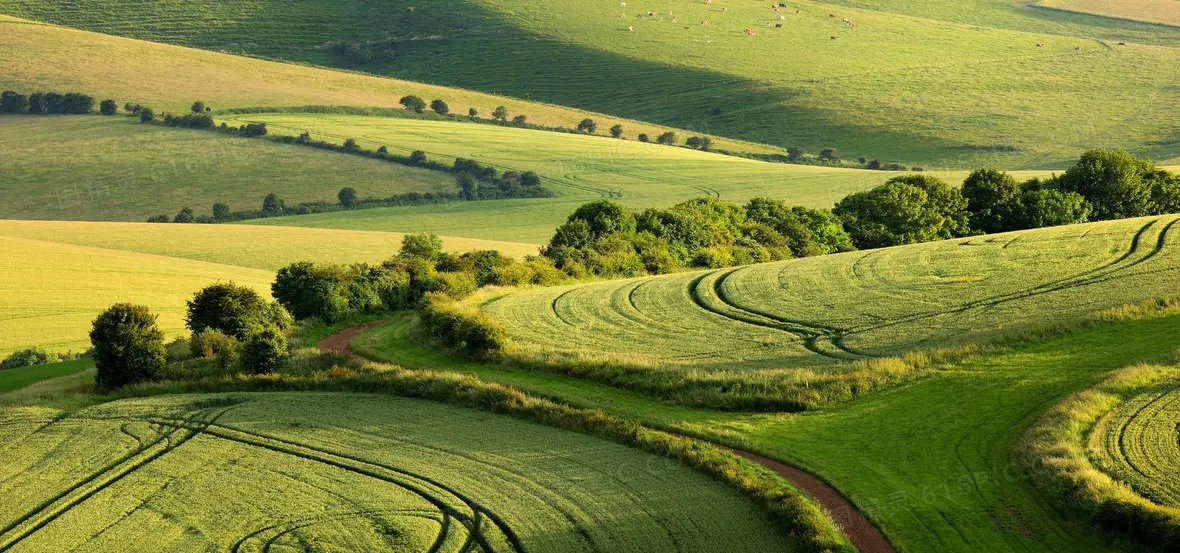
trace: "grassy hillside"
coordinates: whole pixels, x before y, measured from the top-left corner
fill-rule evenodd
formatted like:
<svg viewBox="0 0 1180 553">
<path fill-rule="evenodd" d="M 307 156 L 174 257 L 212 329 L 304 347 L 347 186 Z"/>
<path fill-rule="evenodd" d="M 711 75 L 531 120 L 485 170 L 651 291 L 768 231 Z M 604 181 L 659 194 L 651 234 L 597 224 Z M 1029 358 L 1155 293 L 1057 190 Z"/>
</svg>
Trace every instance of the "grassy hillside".
<svg viewBox="0 0 1180 553">
<path fill-rule="evenodd" d="M 729 269 L 513 293 L 486 305 L 487 311 L 504 322 L 523 354 L 543 357 L 565 354 L 591 359 L 613 359 L 660 369 L 727 371 L 799 368 L 838 373 L 848 369 L 837 362 L 902 354 L 907 351 L 960 345 L 991 335 L 1026 332 L 1039 327 L 1065 325 L 1094 312 L 1174 293 L 1180 259 L 1175 216 L 1071 226 L 809 258 Z M 708 341 L 685 340 L 685 336 L 711 335 Z"/>
<path fill-rule="evenodd" d="M 8 62 L 0 70 L 0 88 L 24 91 L 66 89 L 86 93 L 101 99 L 115 98 L 120 106 L 127 102 L 140 103 L 161 110 L 184 112 L 198 99 L 217 110 L 234 107 L 327 105 L 369 107 L 398 107 L 398 99 L 411 93 L 429 100 L 439 98 L 446 100 L 456 112 L 465 113 L 470 106 L 488 117 L 497 106 L 504 105 L 513 115 L 525 113 L 532 123 L 573 128 L 583 117 L 595 117 L 603 131 L 616 123 L 623 125 L 630 138 L 642 132 L 659 134 L 668 128 L 564 107 L 351 72 L 329 70 L 127 39 L 37 23 L 0 15 L 0 30 L 5 39 L 0 45 L 0 57 Z M 720 147 L 753 151 L 772 151 L 770 147 L 719 139 Z M 155 3 L 135 5 L 132 11 L 151 10 L 164 5 Z M 205 8 L 186 3 L 186 13 L 198 13 Z M 14 4 L 0 3 L 0 12 L 17 11 Z M 88 13 L 71 6 L 63 13 Z M 323 4 L 335 11 L 337 4 Z"/>
<path fill-rule="evenodd" d="M 35 345 L 61 351 L 81 351 L 90 347 L 87 335 L 94 316 L 116 302 L 144 303 L 160 314 L 160 327 L 171 335 L 182 331 L 185 302 L 199 289 L 215 282 L 234 281 L 268 294 L 275 270 L 286 264 L 303 259 L 333 263 L 378 262 L 398 252 L 402 235 L 392 233 L 214 225 L 167 225 L 135 223 L 0 221 L 0 318 L 0 358 L 19 348 Z M 510 255 L 521 256 L 536 252 L 536 246 L 447 238 L 443 242 L 454 251 L 496 248 Z"/>
<path fill-rule="evenodd" d="M 213 202 L 227 202 L 234 210 L 259 209 L 266 195 L 273 192 L 290 201 L 335 201 L 339 189 L 363 183 L 366 194 L 382 197 L 413 191 L 422 192 L 454 191 L 453 175 L 335 153 L 203 132 L 144 125 L 125 117 L 69 116 L 6 116 L 0 120 L 0 150 L 4 151 L 5 177 L 0 183 L 0 219 L 112 220 L 141 221 L 154 214 L 173 215 L 183 207 L 192 207 L 199 214 L 210 214 Z"/>
<path fill-rule="evenodd" d="M 0 466 L 6 500 L 0 508 L 0 546 L 12 552 L 81 549 L 92 551 L 141 551 L 278 550 L 363 551 L 379 550 L 460 552 L 477 543 L 479 551 L 621 551 L 684 552 L 782 550 L 787 540 L 763 513 L 723 484 L 691 470 L 664 470 L 662 458 L 577 433 L 436 403 L 383 396 L 311 394 L 236 395 L 232 396 L 178 396 L 114 402 L 71 413 L 40 408 L 6 409 L 0 442 L 21 441 L 20 449 L 8 449 Z"/>
<path fill-rule="evenodd" d="M 1176 114 L 1166 107 L 1178 102 L 1180 30 L 1039 9 L 1023 9 L 1008 0 L 856 2 L 857 6 L 799 1 L 776 13 L 769 3 L 690 3 L 661 0 L 626 8 L 607 0 L 571 4 L 548 0 L 473 0 L 417 5 L 407 0 L 379 4 L 263 1 L 245 5 L 209 0 L 186 4 L 91 0 L 66 3 L 5 0 L 0 6 L 7 13 L 139 38 L 334 65 L 356 64 L 325 45 L 333 41 L 355 42 L 375 54 L 364 70 L 569 105 L 782 146 L 838 147 L 844 154 L 944 166 L 1059 167 L 1090 146 L 1121 146 L 1160 160 L 1180 156 Z"/>
<path fill-rule="evenodd" d="M 93 362 L 88 359 L 81 359 L 71 361 L 0 371 L 0 396 L 42 381 L 74 375 L 93 367 Z"/>
<path fill-rule="evenodd" d="M 686 433 L 710 437 L 801 466 L 819 475 L 854 502 L 880 527 L 898 550 L 916 553 L 977 553 L 1126 552 L 1086 529 L 1063 521 L 1028 482 L 1013 458 L 1013 445 L 1042 412 L 1067 395 L 1103 380 L 1110 372 L 1139 362 L 1166 363 L 1175 359 L 1174 335 L 1180 331 L 1180 316 L 1174 307 L 951 363 L 908 384 L 837 406 L 802 414 L 757 414 L 727 413 L 676 406 L 624 390 L 540 372 L 485 365 L 440 354 L 407 338 L 405 320 L 367 332 L 354 340 L 354 348 L 372 357 L 406 366 L 475 373 L 482 378 L 515 385 L 531 392 L 619 414 Z"/>
</svg>

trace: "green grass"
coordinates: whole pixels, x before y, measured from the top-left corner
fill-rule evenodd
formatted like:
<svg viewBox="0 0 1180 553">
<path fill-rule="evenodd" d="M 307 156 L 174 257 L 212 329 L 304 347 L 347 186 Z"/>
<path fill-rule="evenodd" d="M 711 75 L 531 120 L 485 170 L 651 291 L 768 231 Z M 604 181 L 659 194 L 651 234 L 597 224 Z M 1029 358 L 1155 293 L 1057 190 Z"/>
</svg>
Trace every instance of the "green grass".
<svg viewBox="0 0 1180 553">
<path fill-rule="evenodd" d="M 83 371 L 93 366 L 93 362 L 88 359 L 78 359 L 78 360 L 0 371 L 0 395 L 9 393 L 42 381 L 69 376 Z"/>
<path fill-rule="evenodd" d="M 214 110 L 266 106 L 309 106 L 307 105 L 398 108 L 398 99 L 408 94 L 445 99 L 455 112 L 465 114 L 471 106 L 488 118 L 496 106 L 504 105 L 513 115 L 526 114 L 532 123 L 571 128 L 584 118 L 593 116 L 603 131 L 615 124 L 622 124 L 630 138 L 642 132 L 658 135 L 668 127 L 543 103 L 371 75 L 276 62 L 104 35 L 44 24 L 0 15 L 0 30 L 6 39 L 0 46 L 0 57 L 6 60 L 5 72 L 0 73 L 0 89 L 25 91 L 56 90 L 84 92 L 100 99 L 114 98 L 120 107 L 126 102 L 140 103 L 162 111 L 185 113 L 196 99 L 204 101 Z M 771 147 L 720 138 L 717 146 L 746 151 L 774 151 Z M 185 5 L 185 13 L 216 13 L 209 6 Z M 25 8 L 9 2 L 0 4 L 0 12 L 14 12 Z M 63 13 L 86 14 L 90 9 L 72 6 Z M 321 6 L 330 11 L 339 11 L 340 4 L 321 2 Z M 133 6 L 135 12 L 154 9 L 157 4 Z M 261 30 L 254 27 L 248 34 L 256 37 Z M 128 21 L 129 14 L 124 13 L 118 19 Z"/>
<path fill-rule="evenodd" d="M 5 153 L 5 175 L 0 190 L 5 200 L 0 207 L 0 219 L 103 220 L 142 221 L 155 214 L 175 215 L 182 207 L 192 207 L 198 215 L 210 215 L 213 203 L 226 202 L 235 210 L 258 210 L 267 194 L 276 193 L 291 204 L 307 201 L 336 202 L 339 189 L 360 184 L 366 195 L 385 197 L 408 192 L 455 191 L 453 175 L 326 151 L 227 136 L 217 133 L 142 125 L 128 117 L 70 116 L 7 116 L 0 120 L 0 147 Z"/>
<path fill-rule="evenodd" d="M 602 198 L 614 199 L 634 208 L 666 206 L 697 197 L 716 196 L 739 203 L 760 195 L 781 198 L 792 204 L 828 209 L 847 194 L 878 186 L 896 173 L 836 168 L 767 163 L 680 148 L 597 137 L 448 122 L 358 116 L 284 113 L 224 116 L 231 124 L 264 121 L 272 133 L 296 136 L 307 130 L 313 138 L 339 143 L 351 137 L 362 147 L 374 150 L 385 144 L 392 152 L 404 154 L 423 149 L 430 158 L 448 163 L 457 157 L 469 157 L 503 170 L 536 171 L 557 194 L 555 198 L 380 209 L 253 221 L 257 224 L 313 226 L 335 228 L 372 229 L 376 226 L 404 231 L 433 231 L 441 234 L 538 243 L 548 241 L 554 231 L 581 203 Z M 967 175 L 963 171 L 937 173 L 957 184 Z M 1018 177 L 1042 176 L 1047 172 L 1021 172 Z M 369 194 L 360 184 L 357 192 Z"/>
<path fill-rule="evenodd" d="M 160 327 L 170 335 L 182 332 L 185 303 L 200 288 L 219 281 L 234 281 L 268 294 L 276 269 L 298 260 L 332 263 L 381 262 L 399 251 L 402 235 L 394 233 L 227 225 L 196 225 L 125 223 L 32 221 L 0 221 L 0 353 L 0 357 L 27 346 L 43 346 L 60 352 L 85 350 L 89 347 L 88 334 L 92 320 L 102 310 L 117 302 L 144 303 L 160 314 Z M 443 242 L 449 250 L 497 249 L 515 257 L 537 252 L 534 245 L 447 238 Z"/>
<path fill-rule="evenodd" d="M 571 357 L 590 361 L 609 360 L 664 371 L 754 372 L 751 378 L 814 378 L 816 373 L 839 373 L 858 366 L 844 361 L 900 355 L 910 351 L 957 346 L 1056 325 L 1068 325 L 1095 312 L 1174 293 L 1175 275 L 1179 267 L 1173 216 L 1062 227 L 818 257 L 729 269 L 513 292 L 486 304 L 485 310 L 503 322 L 515 343 L 515 354 L 528 358 Z M 709 340 L 684 339 L 708 334 Z"/>
<path fill-rule="evenodd" d="M 9 409 L 0 432 L 0 443 L 21 442 L 21 448 L 8 448 L 1 464 L 6 501 L 0 508 L 0 545 L 15 552 L 82 548 L 89 551 L 123 551 L 129 542 L 140 548 L 174 551 L 309 549 L 324 551 L 393 550 L 468 551 L 468 539 L 481 551 L 781 551 L 786 539 L 757 508 L 733 490 L 693 470 L 629 448 L 575 433 L 495 415 L 422 401 L 369 395 L 279 393 L 275 394 L 187 395 L 113 402 L 71 413 L 39 408 Z"/>
<path fill-rule="evenodd" d="M 867 513 L 901 552 L 1120 552 L 1090 531 L 1065 522 L 1033 488 L 1013 458 L 1013 446 L 1038 415 L 1069 394 L 1099 382 L 1112 371 L 1139 362 L 1169 362 L 1175 360 L 1174 334 L 1180 331 L 1180 317 L 1174 309 L 1096 327 L 948 365 L 916 381 L 844 404 L 805 414 L 739 414 L 680 407 L 591 383 L 494 366 L 478 367 L 413 344 L 404 333 L 405 326 L 371 330 L 354 341 L 357 351 L 405 366 L 454 370 L 517 385 L 531 392 L 628 416 L 652 425 L 716 439 L 797 464 L 821 476 Z"/>
<path fill-rule="evenodd" d="M 145 39 L 324 64 L 348 65 L 322 45 L 333 40 L 392 40 L 395 57 L 363 67 L 368 71 L 573 106 L 781 146 L 800 146 L 812 151 L 834 145 L 848 158 L 860 156 L 959 168 L 993 164 L 1011 168 L 1061 167 L 1085 148 L 1118 145 L 1161 160 L 1180 156 L 1173 105 L 1178 101 L 1180 29 L 1021 6 L 1007 0 L 887 2 L 792 2 L 784 12 L 773 12 L 769 3 L 705 4 L 660 0 L 624 8 L 612 1 L 564 3 L 553 0 L 470 0 L 422 5 L 406 0 L 381 4 L 261 1 L 245 5 L 212 0 L 190 3 L 161 2 L 148 7 L 129 1 L 42 2 L 6 0 L 0 7 L 6 13 Z M 664 19 L 635 17 L 651 10 Z M 785 29 L 766 27 L 780 21 Z"/>
<path fill-rule="evenodd" d="M 1125 482 L 1143 496 L 1160 505 L 1180 508 L 1180 481 L 1176 477 L 1180 472 L 1180 392 L 1173 381 L 1170 386 L 1144 392 L 1123 403 L 1099 421 L 1089 438 L 1089 449 L 1097 465 L 1120 481 Z"/>
</svg>

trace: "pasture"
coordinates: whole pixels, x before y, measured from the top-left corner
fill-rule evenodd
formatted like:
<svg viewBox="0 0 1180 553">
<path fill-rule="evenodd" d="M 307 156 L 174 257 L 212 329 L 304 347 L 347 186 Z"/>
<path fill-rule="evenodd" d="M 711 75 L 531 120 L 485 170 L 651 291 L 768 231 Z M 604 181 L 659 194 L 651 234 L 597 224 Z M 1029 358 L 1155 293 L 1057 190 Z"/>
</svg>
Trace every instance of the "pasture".
<svg viewBox="0 0 1180 553">
<path fill-rule="evenodd" d="M 51 379 L 69 376 L 79 373 L 93 366 L 93 362 L 87 359 L 78 360 L 0 371 L 0 396 L 20 389 L 35 383 Z"/>
<path fill-rule="evenodd" d="M 144 303 L 160 314 L 160 327 L 171 336 L 182 332 L 185 303 L 199 289 L 216 282 L 233 281 L 268 295 L 275 270 L 299 259 L 335 263 L 378 262 L 393 256 L 400 247 L 402 235 L 394 233 L 222 225 L 16 221 L 0 221 L 0 318 L 0 357 L 26 346 L 42 346 L 52 350 L 81 352 L 89 347 L 88 334 L 92 318 L 115 302 Z M 537 252 L 533 245 L 446 238 L 443 243 L 451 250 L 497 249 L 509 255 L 522 256 Z"/>
<path fill-rule="evenodd" d="M 658 0 L 627 8 L 606 0 L 570 4 L 549 0 L 470 0 L 421 6 L 404 1 L 383 4 L 306 2 L 261 2 L 244 7 L 214 0 L 179 6 L 166 2 L 146 9 L 138 2 L 99 0 L 76 3 L 6 0 L 0 8 L 7 13 L 117 34 L 198 47 L 328 64 L 571 106 L 783 147 L 838 148 L 847 159 L 859 156 L 942 167 L 1054 168 L 1062 166 L 1086 148 L 1120 146 L 1159 160 L 1180 157 L 1175 113 L 1166 107 L 1178 102 L 1180 29 L 1016 6 L 1006 1 L 931 2 L 794 2 L 777 12 L 767 3 L 688 3 Z M 374 50 L 374 60 L 361 65 L 323 45 L 333 41 L 356 42 Z M 241 41 L 242 28 L 252 29 L 250 42 Z"/>
<path fill-rule="evenodd" d="M 452 192 L 455 188 L 453 175 L 337 153 L 193 130 L 176 129 L 141 124 L 129 117 L 63 116 L 8 116 L 0 120 L 0 149 L 4 150 L 5 178 L 0 183 L 0 194 L 6 199 L 0 207 L 0 219 L 103 220 L 141 221 L 156 214 L 174 215 L 183 207 L 192 207 L 198 215 L 211 215 L 212 204 L 225 201 L 234 210 L 260 209 L 265 195 L 276 193 L 290 203 L 318 201 L 337 202 L 337 192 L 345 186 L 360 187 L 369 195 L 385 197 L 408 192 Z"/>
<path fill-rule="evenodd" d="M 629 138 L 643 132 L 658 134 L 669 128 L 555 105 L 371 75 L 278 62 L 129 39 L 61 27 L 0 15 L 0 33 L 6 38 L 0 45 L 0 57 L 8 61 L 0 72 L 0 89 L 26 91 L 64 89 L 86 93 L 100 99 L 115 98 L 121 107 L 125 102 L 139 103 L 163 111 L 185 113 L 194 101 L 201 100 L 216 110 L 230 108 L 322 105 L 397 108 L 399 98 L 412 93 L 427 99 L 444 98 L 455 112 L 466 114 L 468 107 L 475 107 L 487 118 L 497 106 L 503 105 L 514 115 L 524 113 L 532 123 L 573 128 L 583 117 L 595 117 L 603 131 L 616 123 L 623 125 Z M 203 9 L 190 4 L 157 4 L 128 6 L 136 14 L 158 7 L 176 8 L 179 13 L 194 14 Z M 774 148 L 720 138 L 718 146 L 747 151 L 770 151 Z M 49 4 L 31 3 L 20 6 L 7 0 L 0 2 L 0 13 L 12 13 Z M 113 13 L 109 4 L 96 12 L 71 5 L 60 14 Z M 338 3 L 319 2 L 326 9 L 338 12 Z M 240 9 L 238 4 L 225 3 L 228 9 Z M 284 6 L 306 6 L 310 3 L 284 4 Z M 118 21 L 129 21 L 127 12 Z"/>
<path fill-rule="evenodd" d="M 1166 216 L 1043 229 L 801 259 L 729 269 L 513 292 L 488 303 L 483 309 L 503 322 L 515 343 L 516 353 L 533 359 L 568 356 L 589 361 L 607 360 L 664 371 L 766 371 L 789 369 L 839 373 L 849 365 L 840 362 L 898 355 L 910 351 L 950 347 L 1006 336 L 1014 337 L 1057 325 L 1066 326 L 1092 313 L 1175 293 L 1174 278 L 1180 267 L 1180 255 L 1174 227 L 1180 219 Z M 705 335 L 711 340 L 687 340 L 683 337 Z"/>
<path fill-rule="evenodd" d="M 1180 483 L 1175 476 L 1180 473 L 1180 391 L 1172 381 L 1171 386 L 1163 386 L 1148 390 L 1124 402 L 1101 419 L 1089 435 L 1088 448 L 1095 464 L 1115 479 L 1124 482 L 1142 496 L 1160 505 L 1180 508 Z"/>
<path fill-rule="evenodd" d="M 69 413 L 35 407 L 4 410 L 3 443 L 21 442 L 21 448 L 8 447 L 0 465 L 6 502 L 0 508 L 0 548 L 14 552 L 81 549 L 92 551 L 370 551 L 619 551 L 686 552 L 782 550 L 786 539 L 756 507 L 730 488 L 691 469 L 639 451 L 579 434 L 490 414 L 424 401 L 365 395 L 275 393 L 263 395 L 177 396 L 113 402 Z"/>
</svg>

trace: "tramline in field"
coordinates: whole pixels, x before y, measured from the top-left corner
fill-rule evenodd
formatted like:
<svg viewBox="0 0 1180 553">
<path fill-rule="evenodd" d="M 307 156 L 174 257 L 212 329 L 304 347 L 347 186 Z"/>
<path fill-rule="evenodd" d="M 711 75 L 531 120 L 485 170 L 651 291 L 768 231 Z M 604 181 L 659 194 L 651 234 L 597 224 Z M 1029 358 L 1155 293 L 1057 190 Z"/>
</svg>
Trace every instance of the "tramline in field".
<svg viewBox="0 0 1180 553">
<path fill-rule="evenodd" d="M 1174 293 L 1173 280 L 1165 277 L 1180 270 L 1175 216 L 1062 227 L 794 260 L 729 269 L 511 293 L 487 304 L 484 309 L 506 325 L 522 354 L 546 352 L 670 369 L 723 371 L 799 368 L 840 371 L 839 361 L 896 355 L 907 351 L 956 345 L 1005 332 L 1023 332 L 1052 325 L 1064 325 L 1093 313 Z M 708 340 L 684 339 L 688 336 L 709 336 Z"/>
<path fill-rule="evenodd" d="M 575 433 L 450 406 L 384 396 L 283 393 L 262 395 L 179 396 L 115 402 L 69 414 L 41 408 L 5 409 L 0 427 L 0 487 L 6 500 L 0 507 L 0 552 L 57 551 L 137 551 L 393 551 L 481 552 L 650 551 L 655 552 L 766 551 L 784 548 L 784 535 L 736 492 L 692 469 L 628 448 Z"/>
<path fill-rule="evenodd" d="M 1137 493 L 1158 504 L 1180 509 L 1180 482 L 1175 478 L 1180 472 L 1180 389 L 1173 386 L 1142 393 L 1126 402 L 1100 420 L 1090 435 L 1089 449 L 1096 464 L 1113 477 L 1130 485 Z"/>
</svg>

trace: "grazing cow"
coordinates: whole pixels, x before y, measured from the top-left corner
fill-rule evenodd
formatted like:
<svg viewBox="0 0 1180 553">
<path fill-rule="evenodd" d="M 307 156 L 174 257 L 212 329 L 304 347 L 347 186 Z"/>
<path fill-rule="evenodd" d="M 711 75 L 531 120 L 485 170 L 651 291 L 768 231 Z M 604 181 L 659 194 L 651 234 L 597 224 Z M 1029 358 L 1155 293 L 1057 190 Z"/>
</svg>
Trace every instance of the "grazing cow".
<svg viewBox="0 0 1180 553">
<path fill-rule="evenodd" d="M 837 40 L 837 37 L 833 35 L 833 36 L 830 37 L 830 40 Z"/>
<path fill-rule="evenodd" d="M 1081 47 L 1075 47 L 1074 50 L 1076 51 L 1080 51 L 1081 49 Z"/>
<path fill-rule="evenodd" d="M 830 18 L 835 18 L 837 14 L 831 13 L 829 15 Z"/>
<path fill-rule="evenodd" d="M 701 23 L 702 26 L 706 26 L 709 25 L 709 21 L 707 20 L 702 20 Z"/>
<path fill-rule="evenodd" d="M 1044 44 L 1037 43 L 1036 46 L 1038 48 L 1044 48 Z"/>
<path fill-rule="evenodd" d="M 779 29 L 783 28 L 783 24 L 779 23 L 774 26 Z"/>
<path fill-rule="evenodd" d="M 1120 46 L 1124 46 L 1127 44 L 1124 42 L 1119 42 L 1118 45 Z"/>
<path fill-rule="evenodd" d="M 780 14 L 779 18 L 780 20 L 784 20 L 786 19 L 785 16 L 781 16 Z"/>
<path fill-rule="evenodd" d="M 631 32 L 635 31 L 633 26 L 629 26 L 628 30 Z"/>
<path fill-rule="evenodd" d="M 723 7 L 722 10 L 723 13 L 727 13 L 728 12 L 728 8 L 727 7 Z"/>
<path fill-rule="evenodd" d="M 748 28 L 747 27 L 744 31 L 748 37 L 752 37 L 756 34 L 752 29 Z"/>
</svg>

